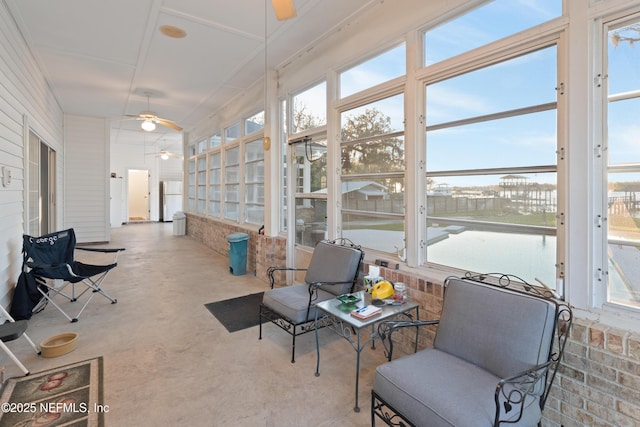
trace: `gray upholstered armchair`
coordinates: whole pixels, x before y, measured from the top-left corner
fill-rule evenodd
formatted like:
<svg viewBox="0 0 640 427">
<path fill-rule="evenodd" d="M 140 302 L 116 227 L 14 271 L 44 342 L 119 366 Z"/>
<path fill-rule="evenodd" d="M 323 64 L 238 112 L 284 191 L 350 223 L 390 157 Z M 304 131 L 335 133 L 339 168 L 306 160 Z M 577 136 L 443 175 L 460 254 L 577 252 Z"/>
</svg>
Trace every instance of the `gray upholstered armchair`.
<svg viewBox="0 0 640 427">
<path fill-rule="evenodd" d="M 372 426 L 378 418 L 391 425 L 467 427 L 482 426 L 534 426 L 540 423 L 542 412 L 562 356 L 572 319 L 571 309 L 568 305 L 558 302 L 548 290 L 540 290 L 508 275 L 484 275 L 475 277 L 447 278 L 440 321 L 423 321 L 419 324 L 438 324 L 433 347 L 386 363 L 377 368 L 372 393 Z M 394 331 L 404 327 L 416 327 L 416 322 L 382 322 L 378 331 L 389 341 Z M 392 356 L 392 347 L 387 347 L 390 360 Z"/>
<path fill-rule="evenodd" d="M 260 324 L 259 339 L 262 339 L 262 321 L 269 321 L 274 323 L 292 336 L 292 357 L 291 362 L 295 363 L 295 345 L 297 336 L 314 330 L 315 304 L 322 301 L 353 291 L 364 254 L 360 247 L 345 239 L 339 239 L 335 241 L 320 241 L 314 249 L 310 263 L 307 269 L 280 267 L 272 267 L 268 269 L 268 275 L 270 279 L 271 289 L 265 292 L 260 307 Z M 284 287 L 274 288 L 275 274 L 279 271 L 306 271 L 304 282 Z"/>
</svg>

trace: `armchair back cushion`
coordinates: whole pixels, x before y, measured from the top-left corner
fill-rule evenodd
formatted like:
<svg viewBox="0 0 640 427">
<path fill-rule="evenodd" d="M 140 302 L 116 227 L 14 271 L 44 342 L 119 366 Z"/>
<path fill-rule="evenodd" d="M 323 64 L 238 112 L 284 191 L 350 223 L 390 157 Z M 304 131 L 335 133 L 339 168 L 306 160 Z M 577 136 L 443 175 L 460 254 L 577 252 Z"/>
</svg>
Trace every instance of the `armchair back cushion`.
<svg viewBox="0 0 640 427">
<path fill-rule="evenodd" d="M 488 371 L 501 378 L 509 377 L 548 360 L 554 332 L 556 311 L 553 302 L 489 285 L 452 278 L 447 284 L 441 317 L 433 347 L 467 361 Z M 543 390 L 543 384 L 536 390 L 539 395 Z"/>
<path fill-rule="evenodd" d="M 353 276 L 359 271 L 359 264 L 361 260 L 362 252 L 359 248 L 334 244 L 325 241 L 321 241 L 315 247 L 305 278 L 305 282 L 310 285 L 316 283 L 340 283 L 333 285 L 327 285 L 322 287 L 323 290 L 335 295 L 341 295 L 350 291 L 357 277 Z"/>
</svg>

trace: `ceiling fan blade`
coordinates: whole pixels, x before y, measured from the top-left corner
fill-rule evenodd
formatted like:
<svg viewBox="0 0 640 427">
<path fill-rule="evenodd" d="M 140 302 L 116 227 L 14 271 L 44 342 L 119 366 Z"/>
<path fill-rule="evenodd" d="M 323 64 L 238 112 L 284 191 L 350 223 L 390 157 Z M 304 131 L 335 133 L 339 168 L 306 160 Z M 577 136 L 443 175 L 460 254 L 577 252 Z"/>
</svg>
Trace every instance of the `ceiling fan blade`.
<svg viewBox="0 0 640 427">
<path fill-rule="evenodd" d="M 296 12 L 293 0 L 272 0 L 272 4 L 278 20 L 286 20 L 292 18 L 296 16 Z"/>
<path fill-rule="evenodd" d="M 178 131 L 184 130 L 183 129 L 183 128 L 168 120 L 164 119 L 156 118 L 154 121 L 159 124 L 169 127 Z"/>
</svg>

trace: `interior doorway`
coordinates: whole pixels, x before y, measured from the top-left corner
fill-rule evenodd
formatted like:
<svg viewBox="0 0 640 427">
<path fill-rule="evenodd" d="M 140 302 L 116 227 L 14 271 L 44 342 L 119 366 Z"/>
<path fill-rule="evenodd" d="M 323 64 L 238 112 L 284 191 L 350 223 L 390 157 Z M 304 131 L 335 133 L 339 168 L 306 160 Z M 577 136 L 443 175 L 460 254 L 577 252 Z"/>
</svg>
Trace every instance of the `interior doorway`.
<svg viewBox="0 0 640 427">
<path fill-rule="evenodd" d="M 29 130 L 28 169 L 28 197 L 27 222 L 26 230 L 29 235 L 36 236 L 47 234 L 56 230 L 56 152 L 43 141 L 33 132 Z"/>
<path fill-rule="evenodd" d="M 128 170 L 128 213 L 129 221 L 148 221 L 150 218 L 150 210 L 149 199 L 150 195 L 149 178 L 149 170 Z"/>
</svg>

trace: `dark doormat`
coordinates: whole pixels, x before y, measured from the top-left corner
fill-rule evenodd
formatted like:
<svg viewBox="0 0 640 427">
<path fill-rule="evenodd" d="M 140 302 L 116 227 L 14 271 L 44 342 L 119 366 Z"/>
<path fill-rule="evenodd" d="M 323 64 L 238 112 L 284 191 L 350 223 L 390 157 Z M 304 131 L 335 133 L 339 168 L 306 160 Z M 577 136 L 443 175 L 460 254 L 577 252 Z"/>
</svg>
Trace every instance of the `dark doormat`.
<svg viewBox="0 0 640 427">
<path fill-rule="evenodd" d="M 263 297 L 263 292 L 247 295 L 226 300 L 205 304 L 205 306 L 223 325 L 231 333 L 258 325 L 260 321 L 259 318 L 259 307 Z"/>
</svg>

